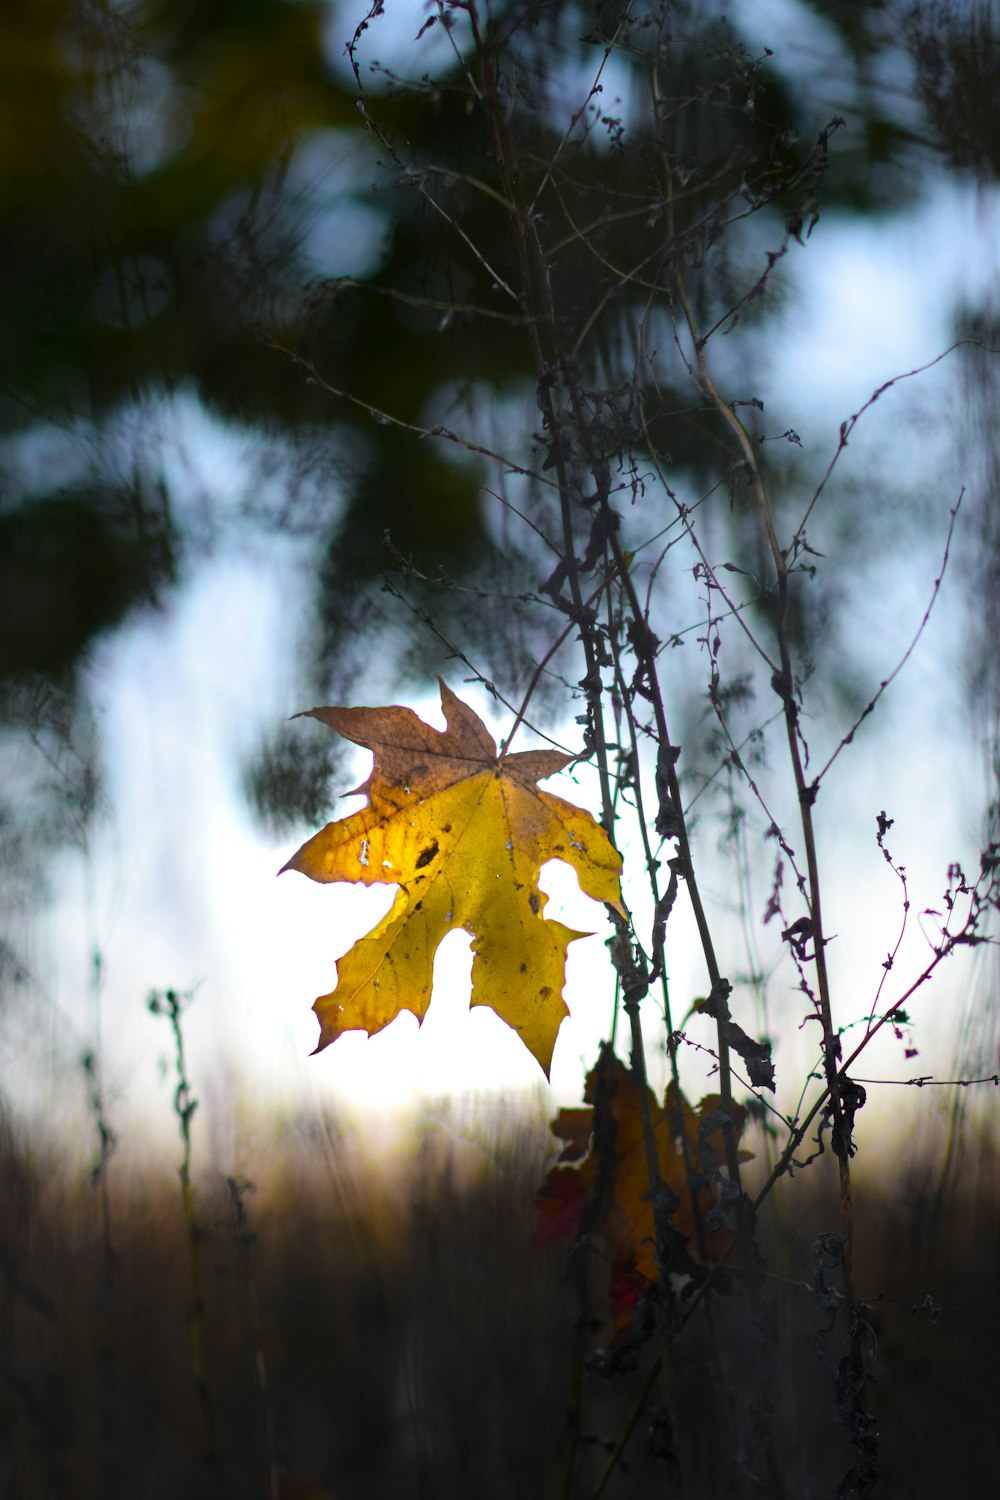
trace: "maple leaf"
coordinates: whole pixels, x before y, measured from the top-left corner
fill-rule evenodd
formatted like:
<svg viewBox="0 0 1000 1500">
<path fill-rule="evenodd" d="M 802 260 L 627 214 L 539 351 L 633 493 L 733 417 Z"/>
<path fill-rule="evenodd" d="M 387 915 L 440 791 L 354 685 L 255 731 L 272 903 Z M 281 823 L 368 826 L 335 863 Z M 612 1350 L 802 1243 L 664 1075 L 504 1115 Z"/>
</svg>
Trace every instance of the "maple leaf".
<svg viewBox="0 0 1000 1500">
<path fill-rule="evenodd" d="M 316 833 L 285 865 L 316 880 L 398 884 L 400 889 L 388 914 L 337 963 L 337 988 L 314 1002 L 321 1029 L 317 1052 L 348 1030 L 361 1029 L 374 1036 L 406 1008 L 422 1021 L 430 1001 L 434 953 L 444 935 L 455 928 L 472 935 L 472 1004 L 487 1004 L 516 1031 L 548 1076 L 557 1031 L 568 1010 L 562 997 L 567 943 L 585 934 L 542 916 L 548 898 L 536 886 L 541 864 L 554 858 L 574 867 L 584 893 L 624 914 L 620 899 L 621 857 L 590 813 L 537 787 L 536 782 L 561 770 L 576 758 L 558 751 L 539 750 L 501 755 L 480 717 L 440 681 L 446 729 L 438 732 L 406 708 L 315 708 L 307 714 L 375 754 L 371 776 L 359 790 L 368 793 L 368 806 Z"/>
<path fill-rule="evenodd" d="M 627 1327 L 641 1292 L 657 1279 L 656 1241 L 643 1136 L 639 1092 L 632 1074 L 605 1044 L 596 1066 L 588 1073 L 584 1097 L 589 1108 L 562 1109 L 550 1126 L 554 1135 L 566 1145 L 536 1198 L 536 1244 L 588 1231 L 601 1235 L 609 1254 L 609 1289 L 619 1335 Z M 678 1198 L 671 1227 L 687 1244 L 683 1256 L 701 1264 L 718 1260 L 728 1249 L 733 1235 L 724 1225 L 713 1225 L 711 1211 L 720 1199 L 720 1168 L 725 1158 L 720 1095 L 708 1095 L 694 1109 L 671 1082 L 662 1108 L 647 1089 L 661 1177 Z M 738 1141 L 746 1122 L 746 1110 L 732 1104 L 727 1108 Z M 741 1162 L 751 1153 L 739 1152 Z"/>
</svg>

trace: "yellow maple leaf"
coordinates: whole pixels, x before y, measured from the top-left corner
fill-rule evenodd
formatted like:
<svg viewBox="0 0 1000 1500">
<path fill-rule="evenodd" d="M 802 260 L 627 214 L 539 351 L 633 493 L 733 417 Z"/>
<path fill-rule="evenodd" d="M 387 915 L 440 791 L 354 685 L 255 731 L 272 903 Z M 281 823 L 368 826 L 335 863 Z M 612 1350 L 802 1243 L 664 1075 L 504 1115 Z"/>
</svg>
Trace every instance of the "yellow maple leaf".
<svg viewBox="0 0 1000 1500">
<path fill-rule="evenodd" d="M 500 755 L 483 721 L 442 682 L 440 686 L 446 730 L 434 730 L 407 708 L 315 708 L 307 714 L 375 753 L 372 773 L 364 785 L 368 806 L 316 833 L 285 865 L 316 880 L 398 884 L 400 888 L 388 914 L 338 962 L 337 988 L 314 1003 L 321 1029 L 318 1051 L 352 1028 L 374 1035 L 406 1008 L 421 1022 L 430 1002 L 434 953 L 449 930 L 464 929 L 473 937 L 472 1004 L 487 1004 L 516 1031 L 548 1076 L 557 1031 L 568 1011 L 562 997 L 567 943 L 585 934 L 543 917 L 547 898 L 536 886 L 540 865 L 553 858 L 575 868 L 584 893 L 623 913 L 620 898 L 621 857 L 590 813 L 537 787 L 536 782 L 563 769 L 575 758 L 557 751 L 532 751 Z"/>
</svg>

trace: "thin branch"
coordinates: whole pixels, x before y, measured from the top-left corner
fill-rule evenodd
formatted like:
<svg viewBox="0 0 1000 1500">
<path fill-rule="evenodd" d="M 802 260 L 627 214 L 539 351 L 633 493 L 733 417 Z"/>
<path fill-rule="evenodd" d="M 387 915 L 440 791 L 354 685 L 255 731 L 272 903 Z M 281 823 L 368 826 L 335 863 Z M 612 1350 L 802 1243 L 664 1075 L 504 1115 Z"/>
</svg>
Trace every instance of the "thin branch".
<svg viewBox="0 0 1000 1500">
<path fill-rule="evenodd" d="M 427 189 L 421 172 L 416 172 L 405 163 L 399 153 L 370 112 L 356 53 L 363 32 L 367 29 L 369 21 L 382 13 L 382 0 L 376 0 L 367 17 L 356 28 L 352 40 L 346 47 L 358 90 L 358 105 L 368 129 L 384 147 L 407 183 L 418 191 L 424 200 L 454 231 L 491 278 L 495 287 L 501 290 L 515 302 L 520 301 L 515 293 L 457 221 L 449 214 Z M 470 9 L 470 18 L 475 32 L 475 19 Z M 477 49 L 480 45 L 480 39 L 476 37 Z"/>
<path fill-rule="evenodd" d="M 1000 1072 L 979 1077 L 940 1080 L 928 1075 L 907 1079 L 885 1079 L 855 1078 L 856 1082 L 878 1086 L 897 1086 L 921 1088 L 934 1086 L 966 1088 L 983 1083 L 988 1083 L 1000 1088 Z"/>
<path fill-rule="evenodd" d="M 602 75 L 631 12 L 635 0 L 626 0 L 626 4 L 620 14 L 617 28 L 611 42 L 607 44 L 593 83 L 584 102 L 572 115 L 568 126 L 550 159 L 544 176 L 527 208 L 527 214 L 529 218 L 534 216 L 539 198 L 550 180 L 559 159 L 588 104 L 598 91 Z"/>
<path fill-rule="evenodd" d="M 492 449 L 460 436 L 441 424 L 429 427 L 409 422 L 389 413 L 347 390 L 332 385 L 319 374 L 313 362 L 293 349 L 276 341 L 269 341 L 268 347 L 281 354 L 307 373 L 309 379 L 329 394 L 365 412 L 372 420 L 381 425 L 391 426 L 410 433 L 421 439 L 434 438 L 450 443 L 472 454 L 487 458 L 503 466 L 508 472 L 528 477 L 540 484 L 556 489 L 558 484 L 533 470 L 517 464 Z"/>
<path fill-rule="evenodd" d="M 949 561 L 950 549 L 959 511 L 966 491 L 963 486 L 954 506 L 949 509 L 949 522 L 940 571 L 934 581 L 931 598 L 909 645 L 893 670 L 880 684 L 878 689 L 846 735 L 842 739 L 820 772 L 814 779 L 812 786 L 818 789 L 826 774 L 844 749 L 853 742 L 854 736 L 866 718 L 873 712 L 881 697 L 906 665 L 922 636 L 935 605 Z"/>
<path fill-rule="evenodd" d="M 399 304 L 455 317 L 480 318 L 501 322 L 512 327 L 525 327 L 528 321 L 525 316 L 472 304 L 454 303 L 407 293 L 395 287 L 390 287 L 348 276 L 325 279 L 312 285 L 319 292 L 333 297 L 344 289 L 354 289 L 386 298 Z"/>
<path fill-rule="evenodd" d="M 909 371 L 896 375 L 879 386 L 857 412 L 841 423 L 838 445 L 794 533 L 785 555 L 793 555 L 802 538 L 807 524 L 857 424 L 883 394 L 898 384 L 927 372 L 943 361 L 957 349 L 966 345 L 974 346 L 990 353 L 1000 353 L 1000 349 L 994 349 L 973 338 L 964 338 L 955 341 L 932 360 Z"/>
</svg>

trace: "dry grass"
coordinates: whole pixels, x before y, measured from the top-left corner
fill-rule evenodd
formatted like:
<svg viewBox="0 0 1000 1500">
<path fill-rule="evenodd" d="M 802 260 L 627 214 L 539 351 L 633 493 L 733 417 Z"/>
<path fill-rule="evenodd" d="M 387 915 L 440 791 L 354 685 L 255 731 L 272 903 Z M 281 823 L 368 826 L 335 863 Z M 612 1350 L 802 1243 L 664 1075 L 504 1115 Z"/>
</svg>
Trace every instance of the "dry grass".
<svg viewBox="0 0 1000 1500">
<path fill-rule="evenodd" d="M 408 1158 L 372 1167 L 354 1139 L 325 1118 L 262 1124 L 258 1186 L 238 1189 L 244 1224 L 224 1180 L 201 1181 L 196 1200 L 205 1267 L 208 1376 L 214 1419 L 214 1455 L 206 1454 L 188 1347 L 190 1283 L 179 1188 L 166 1174 L 113 1181 L 114 1261 L 106 1257 L 96 1196 L 86 1179 L 72 1181 L 53 1152 L 26 1143 L 6 1121 L 0 1158 L 0 1274 L 3 1356 L 0 1390 L 0 1496 L 282 1497 L 286 1500 L 559 1496 L 562 1491 L 576 1348 L 598 1344 L 606 1330 L 580 1329 L 563 1249 L 531 1247 L 532 1200 L 550 1150 L 542 1122 L 498 1108 L 431 1112 L 416 1128 Z M 881 1425 L 885 1492 L 912 1497 L 982 1493 L 997 1468 L 995 1347 L 1000 1299 L 998 1155 L 990 1141 L 970 1138 L 942 1189 L 937 1145 L 892 1175 L 862 1181 L 859 1275 L 880 1345 L 873 1402 Z M 813 1285 L 815 1236 L 838 1222 L 821 1163 L 785 1186 L 762 1223 L 773 1292 L 773 1365 L 761 1359 L 762 1338 L 738 1292 L 714 1302 L 713 1322 L 697 1321 L 677 1344 L 674 1378 L 688 1496 L 717 1496 L 728 1452 L 745 1450 L 748 1433 L 731 1418 L 733 1391 L 773 1409 L 785 1493 L 800 1500 L 828 1495 L 850 1462 L 850 1440 L 836 1420 L 833 1375 L 815 1345 L 824 1320 Z M 641 1369 L 609 1381 L 586 1370 L 573 1494 L 586 1495 L 643 1382 Z M 607 1495 L 661 1496 L 666 1476 L 648 1457 L 642 1422 Z"/>
</svg>

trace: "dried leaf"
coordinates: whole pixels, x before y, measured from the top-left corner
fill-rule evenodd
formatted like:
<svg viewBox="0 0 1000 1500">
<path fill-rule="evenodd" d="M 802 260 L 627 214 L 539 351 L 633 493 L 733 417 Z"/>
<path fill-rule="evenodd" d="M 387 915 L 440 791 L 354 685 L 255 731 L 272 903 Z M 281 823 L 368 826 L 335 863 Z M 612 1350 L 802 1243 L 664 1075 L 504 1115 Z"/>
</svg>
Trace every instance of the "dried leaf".
<svg viewBox="0 0 1000 1500">
<path fill-rule="evenodd" d="M 720 979 L 707 999 L 701 1002 L 699 1009 L 717 1021 L 721 1040 L 740 1055 L 745 1062 L 751 1085 L 755 1087 L 765 1087 L 774 1092 L 775 1071 L 771 1058 L 771 1043 L 754 1040 L 732 1019 L 727 999 L 732 987 L 726 979 Z"/>
<path fill-rule="evenodd" d="M 536 787 L 535 782 L 568 766 L 574 758 L 557 751 L 528 751 L 498 757 L 495 743 L 476 713 L 440 683 L 446 730 L 430 728 L 408 708 L 317 708 L 308 713 L 352 741 L 374 751 L 373 772 L 362 788 L 369 800 L 364 809 L 326 827 L 303 845 L 286 866 L 317 880 L 399 884 L 400 889 L 389 913 L 339 961 L 337 988 L 314 1003 L 321 1029 L 317 1052 L 351 1028 L 376 1034 L 406 1008 L 421 1022 L 430 1002 L 434 953 L 451 929 L 465 929 L 473 937 L 472 1004 L 486 1004 L 514 1028 L 548 1075 L 556 1034 L 568 1010 L 562 998 L 567 943 L 585 935 L 542 916 L 548 898 L 536 886 L 540 865 L 554 858 L 574 867 L 584 893 L 620 912 L 620 858 L 604 831 L 586 811 Z"/>
<path fill-rule="evenodd" d="M 589 1128 L 590 1150 L 578 1166 L 559 1165 L 551 1170 L 537 1198 L 536 1244 L 588 1231 L 601 1235 L 610 1257 L 610 1290 L 619 1333 L 628 1325 L 641 1288 L 657 1280 L 656 1237 L 643 1138 L 640 1099 L 633 1075 L 606 1046 L 596 1067 L 587 1075 L 585 1097 L 591 1109 L 563 1109 L 551 1124 L 552 1133 L 569 1144 L 559 1161 L 579 1159 L 583 1131 Z M 720 1095 L 708 1095 L 694 1109 L 671 1083 L 662 1108 L 647 1090 L 656 1140 L 661 1179 L 677 1198 L 671 1228 L 687 1242 L 686 1253 L 696 1264 L 716 1261 L 728 1250 L 732 1236 L 725 1226 L 710 1228 L 710 1215 L 721 1201 L 724 1115 Z M 727 1110 L 738 1142 L 746 1121 L 746 1110 L 733 1104 Z M 740 1152 L 741 1161 L 751 1154 Z"/>
</svg>

